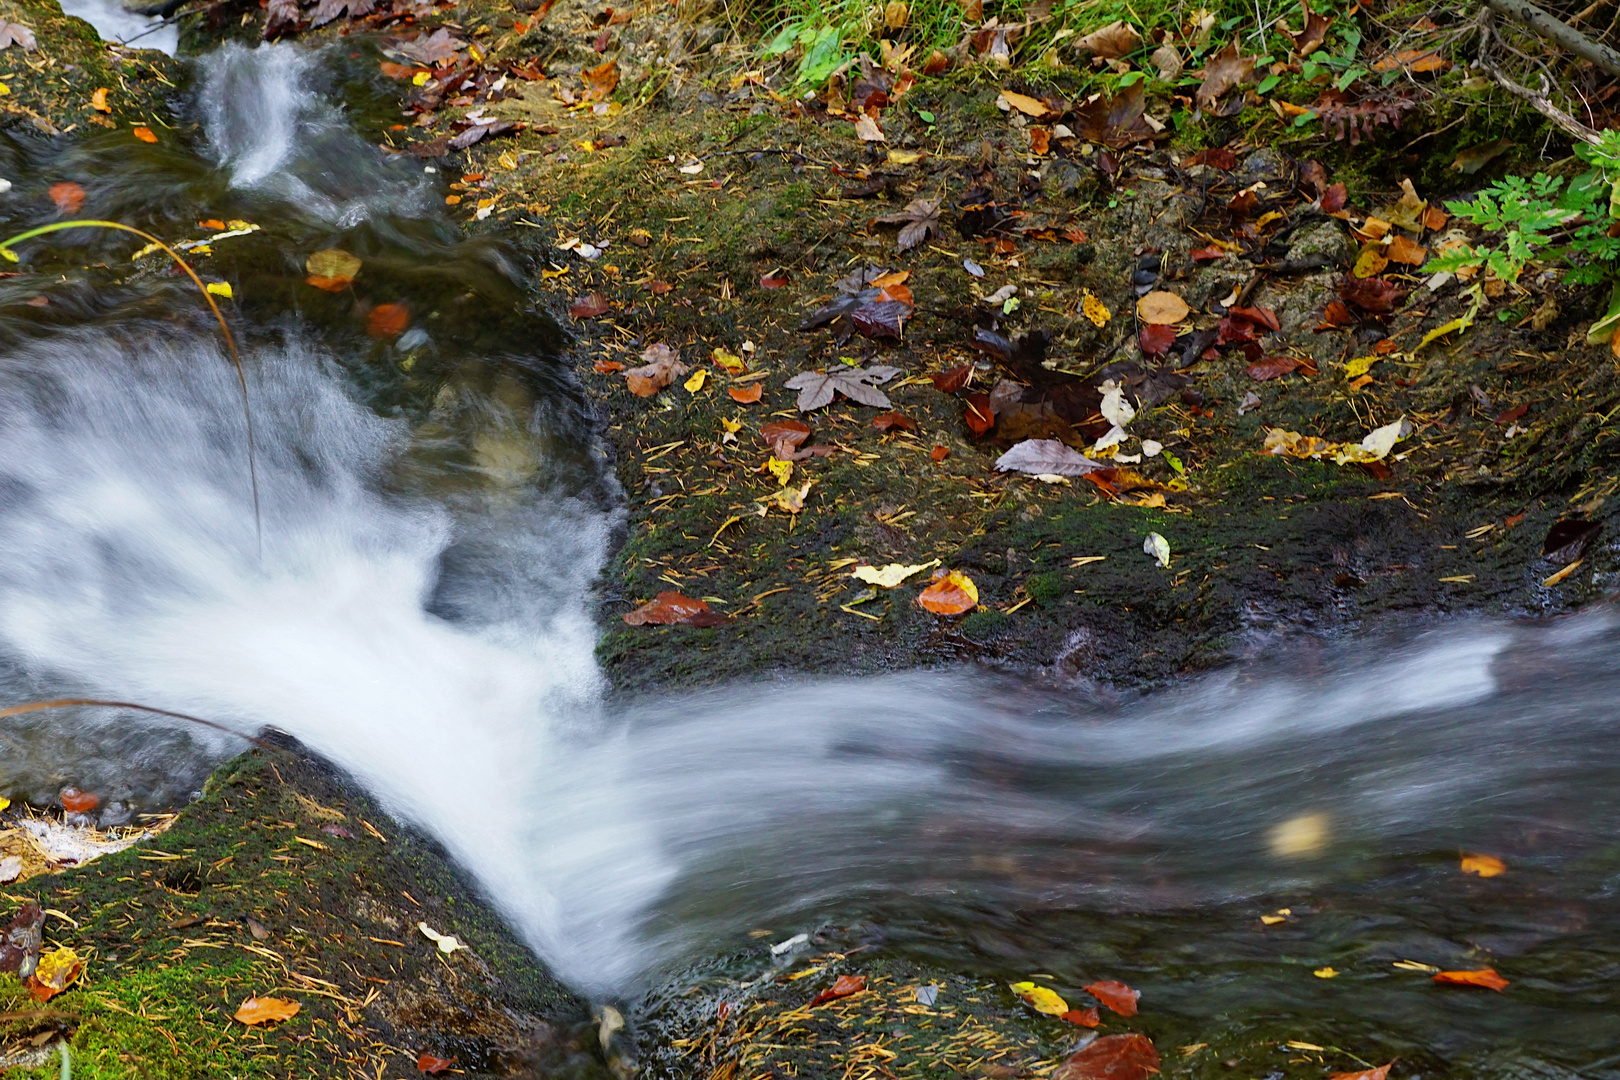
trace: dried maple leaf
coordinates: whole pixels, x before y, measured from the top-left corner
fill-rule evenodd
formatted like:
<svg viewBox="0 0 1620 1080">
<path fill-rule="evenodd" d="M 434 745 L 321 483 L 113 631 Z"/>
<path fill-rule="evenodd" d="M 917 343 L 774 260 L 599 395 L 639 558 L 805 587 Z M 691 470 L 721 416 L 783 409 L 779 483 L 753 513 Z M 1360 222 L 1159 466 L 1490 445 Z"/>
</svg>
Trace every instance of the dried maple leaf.
<svg viewBox="0 0 1620 1080">
<path fill-rule="evenodd" d="M 866 984 L 864 976 L 854 975 L 841 975 L 835 981 L 833 986 L 818 993 L 813 1000 L 809 1003 L 809 1007 L 814 1007 L 827 1001 L 849 996 L 864 991 Z"/>
<path fill-rule="evenodd" d="M 1117 60 L 1133 52 L 1140 47 L 1142 40 L 1140 33 L 1133 27 L 1121 21 L 1116 21 L 1087 34 L 1078 40 L 1078 47 L 1104 60 Z"/>
<path fill-rule="evenodd" d="M 1101 464 L 1075 451 L 1060 441 L 1053 439 L 1027 439 L 1013 446 L 994 463 L 998 471 L 1015 471 L 1032 475 L 1055 475 L 1078 476 L 1104 468 Z"/>
<path fill-rule="evenodd" d="M 319 27 L 346 13 L 351 19 L 371 13 L 375 7 L 375 0 L 321 0 L 310 14 L 310 22 L 313 27 Z"/>
<path fill-rule="evenodd" d="M 956 570 L 942 570 L 935 571 L 930 585 L 918 595 L 918 604 L 932 613 L 946 615 L 958 615 L 970 611 L 978 605 L 978 591 L 975 584 L 967 576 Z"/>
<path fill-rule="evenodd" d="M 1143 1035 L 1132 1033 L 1098 1038 L 1066 1060 L 1052 1075 L 1051 1080 L 1144 1080 L 1160 1071 L 1160 1058 L 1150 1039 Z"/>
<path fill-rule="evenodd" d="M 1285 31 L 1293 43 L 1295 52 L 1302 58 L 1308 56 L 1319 48 L 1324 43 L 1326 33 L 1333 23 L 1333 16 L 1315 13 L 1305 8 L 1305 25 L 1298 34 L 1290 30 Z"/>
<path fill-rule="evenodd" d="M 1219 114 L 1216 107 L 1220 98 L 1232 89 L 1247 81 L 1252 81 L 1255 57 L 1243 57 L 1239 55 L 1237 42 L 1233 41 L 1222 51 L 1209 60 L 1203 72 L 1203 82 L 1194 95 L 1198 110 Z M 1241 106 L 1241 98 L 1237 103 Z"/>
<path fill-rule="evenodd" d="M 917 199 L 910 202 L 901 212 L 876 218 L 873 224 L 898 225 L 902 227 L 897 239 L 898 250 L 904 252 L 921 244 L 931 235 L 938 235 L 941 229 L 939 200 Z"/>
<path fill-rule="evenodd" d="M 621 75 L 616 60 L 608 60 L 601 64 L 581 71 L 580 78 L 586 89 L 585 100 L 600 100 L 606 97 L 616 89 Z"/>
<path fill-rule="evenodd" d="M 570 306 L 569 312 L 571 317 L 577 320 L 601 316 L 610 310 L 610 304 L 601 293 L 592 291 L 575 299 Z"/>
<path fill-rule="evenodd" d="M 0 18 L 0 50 L 8 48 L 14 43 L 22 47 L 26 51 L 34 51 L 37 47 L 35 36 L 32 30 L 24 25 Z"/>
<path fill-rule="evenodd" d="M 687 597 L 677 591 L 666 591 L 658 593 L 655 599 L 624 615 L 623 620 L 626 624 L 634 626 L 649 625 L 691 625 L 701 627 L 715 626 L 729 621 L 729 617 L 711 609 L 705 601 Z"/>
<path fill-rule="evenodd" d="M 1140 993 L 1115 980 L 1099 980 L 1083 988 L 1102 1004 L 1118 1014 L 1124 1016 L 1136 1015 Z"/>
<path fill-rule="evenodd" d="M 958 367 L 935 373 L 930 374 L 929 378 L 937 390 L 949 394 L 954 394 L 961 390 L 968 382 L 973 370 L 972 365 L 963 365 Z"/>
<path fill-rule="evenodd" d="M 886 432 L 896 428 L 906 431 L 914 432 L 918 430 L 916 422 L 908 417 L 896 411 L 888 411 L 873 418 L 872 426 L 880 431 Z"/>
<path fill-rule="evenodd" d="M 1144 119 L 1146 104 L 1144 82 L 1136 82 L 1111 99 L 1101 94 L 1094 94 L 1076 107 L 1073 129 L 1079 138 L 1118 149 L 1151 138 L 1156 133 Z"/>
<path fill-rule="evenodd" d="M 800 391 L 795 404 L 800 411 L 809 411 L 832 403 L 836 392 L 862 404 L 885 408 L 892 406 L 890 400 L 877 386 L 901 373 L 898 368 L 880 365 L 867 368 L 840 368 L 829 372 L 811 371 L 801 372 L 786 382 L 786 387 Z"/>
<path fill-rule="evenodd" d="M 254 1026 L 287 1020 L 298 1014 L 302 1006 L 297 1002 L 271 997 L 250 997 L 244 1001 L 235 1014 L 234 1018 L 245 1025 Z"/>
<path fill-rule="evenodd" d="M 1491 989 L 1500 992 L 1511 983 L 1491 968 L 1475 970 L 1441 971 L 1433 976 L 1433 982 L 1444 984 L 1474 986 Z"/>
</svg>

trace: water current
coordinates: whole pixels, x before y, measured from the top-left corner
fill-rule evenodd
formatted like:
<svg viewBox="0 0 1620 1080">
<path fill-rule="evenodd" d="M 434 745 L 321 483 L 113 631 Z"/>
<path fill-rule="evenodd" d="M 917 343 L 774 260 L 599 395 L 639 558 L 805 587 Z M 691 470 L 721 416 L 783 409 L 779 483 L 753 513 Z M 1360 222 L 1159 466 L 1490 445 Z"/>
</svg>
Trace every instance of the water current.
<svg viewBox="0 0 1620 1080">
<path fill-rule="evenodd" d="M 25 254 L 36 273 L 0 281 L 0 689 L 9 700 L 75 695 L 116 698 L 209 717 L 241 732 L 281 728 L 357 775 L 398 815 L 440 838 L 561 977 L 589 994 L 631 999 L 682 966 L 742 950 L 755 926 L 786 936 L 835 921 L 875 926 L 886 950 L 996 977 L 1125 978 L 1191 1042 L 1207 1024 L 1262 1024 L 1433 1055 L 1472 1076 L 1620 1076 L 1620 674 L 1613 663 L 1620 625 L 1607 610 L 1548 624 L 1462 621 L 1410 636 L 1278 648 L 1269 659 L 1142 696 L 1056 690 L 971 671 L 777 682 L 609 704 L 593 658 L 596 576 L 621 516 L 619 496 L 595 440 L 595 411 L 560 361 L 561 333 L 533 304 L 512 243 L 466 237 L 437 211 L 440 177 L 367 141 L 387 121 L 371 55 L 230 46 L 198 62 L 191 104 L 202 131 L 190 147 L 137 147 L 99 135 L 71 144 L 0 135 L 0 170 L 17 182 L 3 225 L 33 225 L 47 185 L 68 178 L 87 188 L 86 215 L 125 221 L 173 238 L 196 235 L 198 218 L 247 219 L 260 230 L 215 244 L 204 272 L 233 282 L 250 386 L 261 516 L 256 522 L 237 377 L 194 292 L 158 267 L 125 281 L 129 243 L 89 229 L 36 242 Z M 183 800 L 240 740 L 136 715 L 87 710 L 20 717 L 0 730 L 0 792 L 45 801 L 67 780 L 106 794 L 110 818 Z M 1391 965 L 1401 959 L 1457 969 L 1495 965 L 1514 981 L 1510 994 L 1445 993 Z M 301 284 L 306 254 L 332 245 L 362 256 L 353 296 L 318 293 Z M 370 313 L 387 302 L 410 312 L 407 332 L 382 341 L 365 333 Z M 1458 873 L 1461 852 L 1500 856 L 1511 871 L 1487 881 Z M 1287 906 L 1293 918 L 1262 932 L 1258 915 Z"/>
</svg>

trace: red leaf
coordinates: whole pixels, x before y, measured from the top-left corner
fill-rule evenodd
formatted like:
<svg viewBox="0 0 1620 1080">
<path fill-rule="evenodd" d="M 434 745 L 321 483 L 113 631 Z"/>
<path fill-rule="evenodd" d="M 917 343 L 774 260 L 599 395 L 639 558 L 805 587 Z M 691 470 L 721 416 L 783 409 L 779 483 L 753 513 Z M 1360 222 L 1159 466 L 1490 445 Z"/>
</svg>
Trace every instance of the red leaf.
<svg viewBox="0 0 1620 1080">
<path fill-rule="evenodd" d="M 915 432 L 917 428 L 917 423 L 897 411 L 887 411 L 873 418 L 872 425 L 880 431 L 886 432 L 895 428 Z"/>
<path fill-rule="evenodd" d="M 1083 1010 L 1073 1009 L 1059 1016 L 1061 1020 L 1080 1026 L 1091 1028 L 1097 1027 L 1101 1021 L 1097 1007 L 1091 1007 Z"/>
<path fill-rule="evenodd" d="M 1285 356 L 1273 356 L 1247 367 L 1247 375 L 1257 381 L 1265 381 L 1291 373 L 1303 366 L 1297 358 Z"/>
<path fill-rule="evenodd" d="M 1328 1080 L 1386 1080 L 1394 1062 L 1372 1069 L 1353 1072 L 1346 1072 L 1330 1074 Z"/>
<path fill-rule="evenodd" d="M 929 457 L 936 463 L 943 461 L 950 453 L 949 448 L 941 445 L 937 445 L 932 448 Z"/>
<path fill-rule="evenodd" d="M 569 310 L 571 317 L 578 319 L 592 318 L 601 316 L 611 309 L 607 299 L 597 292 L 591 292 L 575 299 L 572 303 Z"/>
<path fill-rule="evenodd" d="M 789 283 L 789 278 L 785 272 L 779 272 L 777 273 L 769 273 L 760 277 L 760 284 L 762 288 L 769 289 L 775 289 L 783 287 Z"/>
<path fill-rule="evenodd" d="M 687 597 L 678 592 L 666 591 L 658 594 L 655 599 L 624 615 L 623 619 L 626 624 L 634 626 L 647 625 L 670 625 L 683 624 L 703 627 L 716 625 L 729 621 L 728 617 L 712 610 L 705 601 Z"/>
<path fill-rule="evenodd" d="M 763 388 L 762 384 L 756 382 L 752 385 L 744 387 L 732 386 L 728 388 L 728 393 L 733 400 L 744 404 L 750 404 L 759 402 L 762 396 Z"/>
<path fill-rule="evenodd" d="M 1346 302 L 1374 314 L 1389 314 L 1406 295 L 1406 291 L 1388 280 L 1380 277 L 1358 278 L 1349 276 L 1341 283 L 1340 294 Z"/>
<path fill-rule="evenodd" d="M 1343 210 L 1347 199 L 1347 188 L 1342 182 L 1331 185 L 1322 195 L 1320 201 L 1321 209 L 1328 214 L 1334 214 Z"/>
<path fill-rule="evenodd" d="M 941 372 L 933 373 L 929 377 L 936 389 L 944 393 L 954 394 L 961 390 L 967 383 L 973 369 L 971 365 L 963 365 L 958 367 Z"/>
<path fill-rule="evenodd" d="M 1246 320 L 1233 317 L 1229 315 L 1222 318 L 1218 327 L 1217 344 L 1222 345 L 1238 343 L 1251 343 L 1255 341 L 1255 335 L 1254 324 Z"/>
<path fill-rule="evenodd" d="M 426 1074 L 436 1075 L 445 1072 L 455 1065 L 458 1059 L 454 1058 L 447 1059 L 438 1057 L 423 1051 L 419 1056 L 416 1064 L 419 1071 Z"/>
<path fill-rule="evenodd" d="M 820 992 L 810 1003 L 810 1007 L 814 1007 L 828 1001 L 853 995 L 864 990 L 866 985 L 864 976 L 843 975 L 838 977 L 833 986 Z"/>
<path fill-rule="evenodd" d="M 1176 340 L 1177 332 L 1173 325 L 1157 324 L 1145 324 L 1139 333 L 1139 343 L 1145 356 L 1162 357 Z"/>
<path fill-rule="evenodd" d="M 1202 164 L 1225 171 L 1229 171 L 1237 166 L 1238 158 L 1232 151 L 1223 147 L 1204 149 L 1192 155 L 1187 164 L 1192 165 Z"/>
<path fill-rule="evenodd" d="M 1257 325 L 1263 326 L 1272 331 L 1280 331 L 1280 324 L 1274 312 L 1267 308 L 1261 307 L 1234 307 L 1229 309 L 1229 314 L 1246 320 Z"/>
<path fill-rule="evenodd" d="M 377 305 L 368 315 L 366 331 L 368 335 L 377 338 L 396 338 L 408 327 L 410 320 L 408 309 L 400 304 L 386 303 Z"/>
<path fill-rule="evenodd" d="M 605 374 L 619 372 L 625 370 L 625 364 L 619 361 L 605 360 L 597 360 L 594 365 L 594 371 Z"/>
<path fill-rule="evenodd" d="M 988 393 L 979 392 L 967 395 L 965 421 L 974 435 L 982 437 L 994 427 L 995 420 Z"/>
<path fill-rule="evenodd" d="M 52 185 L 49 189 L 48 194 L 59 210 L 64 213 L 77 213 L 82 207 L 86 198 L 85 190 L 78 184 L 70 181 L 64 181 Z"/>
<path fill-rule="evenodd" d="M 1455 985 L 1477 986 L 1500 992 L 1511 983 L 1492 969 L 1485 969 L 1461 971 L 1442 971 L 1432 978 L 1437 983 Z"/>
<path fill-rule="evenodd" d="M 1521 404 L 1500 412 L 1495 418 L 1496 424 L 1509 424 L 1521 418 L 1527 413 L 1529 408 L 1528 404 Z"/>
<path fill-rule="evenodd" d="M 1188 256 L 1195 262 L 1212 262 L 1225 257 L 1227 252 L 1218 246 L 1213 244 L 1190 251 Z"/>
<path fill-rule="evenodd" d="M 1140 992 L 1133 990 L 1124 984 L 1113 980 L 1100 980 L 1082 988 L 1106 1006 L 1123 1017 L 1137 1014 L 1137 1001 L 1140 996 Z"/>
<path fill-rule="evenodd" d="M 1100 1037 L 1067 1059 L 1052 1076 L 1052 1080 L 1144 1080 L 1160 1071 L 1160 1059 L 1150 1039 L 1142 1035 L 1133 1033 Z"/>
</svg>

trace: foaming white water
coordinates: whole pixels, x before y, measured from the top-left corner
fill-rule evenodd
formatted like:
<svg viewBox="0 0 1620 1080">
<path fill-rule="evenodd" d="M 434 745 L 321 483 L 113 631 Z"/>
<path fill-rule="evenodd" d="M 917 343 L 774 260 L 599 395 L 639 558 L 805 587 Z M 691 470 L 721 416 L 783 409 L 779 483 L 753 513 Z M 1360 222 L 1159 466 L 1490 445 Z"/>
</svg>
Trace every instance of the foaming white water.
<svg viewBox="0 0 1620 1080">
<path fill-rule="evenodd" d="M 161 26 L 163 20 L 154 16 L 143 15 L 129 9 L 117 0 L 63 0 L 61 5 L 65 14 L 83 19 L 91 25 L 105 42 L 131 42 L 137 47 L 157 50 L 172 56 L 178 50 L 178 29 L 174 26 Z"/>
<path fill-rule="evenodd" d="M 232 187 L 264 194 L 312 216 L 344 226 L 381 214 L 420 214 L 429 209 L 420 177 L 389 161 L 350 128 L 342 111 L 321 90 L 322 67 L 319 53 L 286 43 L 265 43 L 251 49 L 235 44 L 224 45 L 198 61 L 203 77 L 199 100 L 203 126 L 216 159 L 230 172 Z"/>
</svg>

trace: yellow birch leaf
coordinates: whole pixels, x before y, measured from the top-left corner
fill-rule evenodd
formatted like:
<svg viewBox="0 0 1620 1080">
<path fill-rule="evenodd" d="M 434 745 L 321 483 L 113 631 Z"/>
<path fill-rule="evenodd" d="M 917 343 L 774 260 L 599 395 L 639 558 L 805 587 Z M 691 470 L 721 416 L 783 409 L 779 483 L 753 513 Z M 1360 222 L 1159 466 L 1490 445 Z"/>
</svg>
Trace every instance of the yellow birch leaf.
<svg viewBox="0 0 1620 1080">
<path fill-rule="evenodd" d="M 773 457 L 765 463 L 768 471 L 776 477 L 779 487 L 785 487 L 789 482 L 794 472 L 794 463 L 790 460 L 783 460 Z"/>
<path fill-rule="evenodd" d="M 940 565 L 940 560 L 936 559 L 928 563 L 912 565 L 889 564 L 881 568 L 865 565 L 856 567 L 851 576 L 869 584 L 888 589 L 896 587 L 912 576 L 923 571 Z"/>
<path fill-rule="evenodd" d="M 1009 985 L 1012 990 L 1031 1004 L 1038 1012 L 1059 1017 L 1071 1010 L 1065 1000 L 1053 990 L 1039 986 L 1031 982 L 1020 982 Z"/>
<path fill-rule="evenodd" d="M 1374 245 L 1368 245 L 1362 249 L 1353 268 L 1353 275 L 1357 278 L 1366 278 L 1378 275 L 1388 266 L 1388 259 L 1380 248 Z"/>
<path fill-rule="evenodd" d="M 1111 318 L 1111 312 L 1103 303 L 1088 290 L 1083 294 L 1082 308 L 1084 316 L 1099 328 L 1105 325 Z"/>
<path fill-rule="evenodd" d="M 1347 380 L 1354 379 L 1366 374 L 1374 363 L 1381 358 L 1370 354 L 1350 359 L 1344 366 L 1343 374 Z"/>
<path fill-rule="evenodd" d="M 694 394 L 701 390 L 706 380 L 708 372 L 707 368 L 699 368 L 683 383 L 683 387 L 689 392 Z"/>
</svg>

